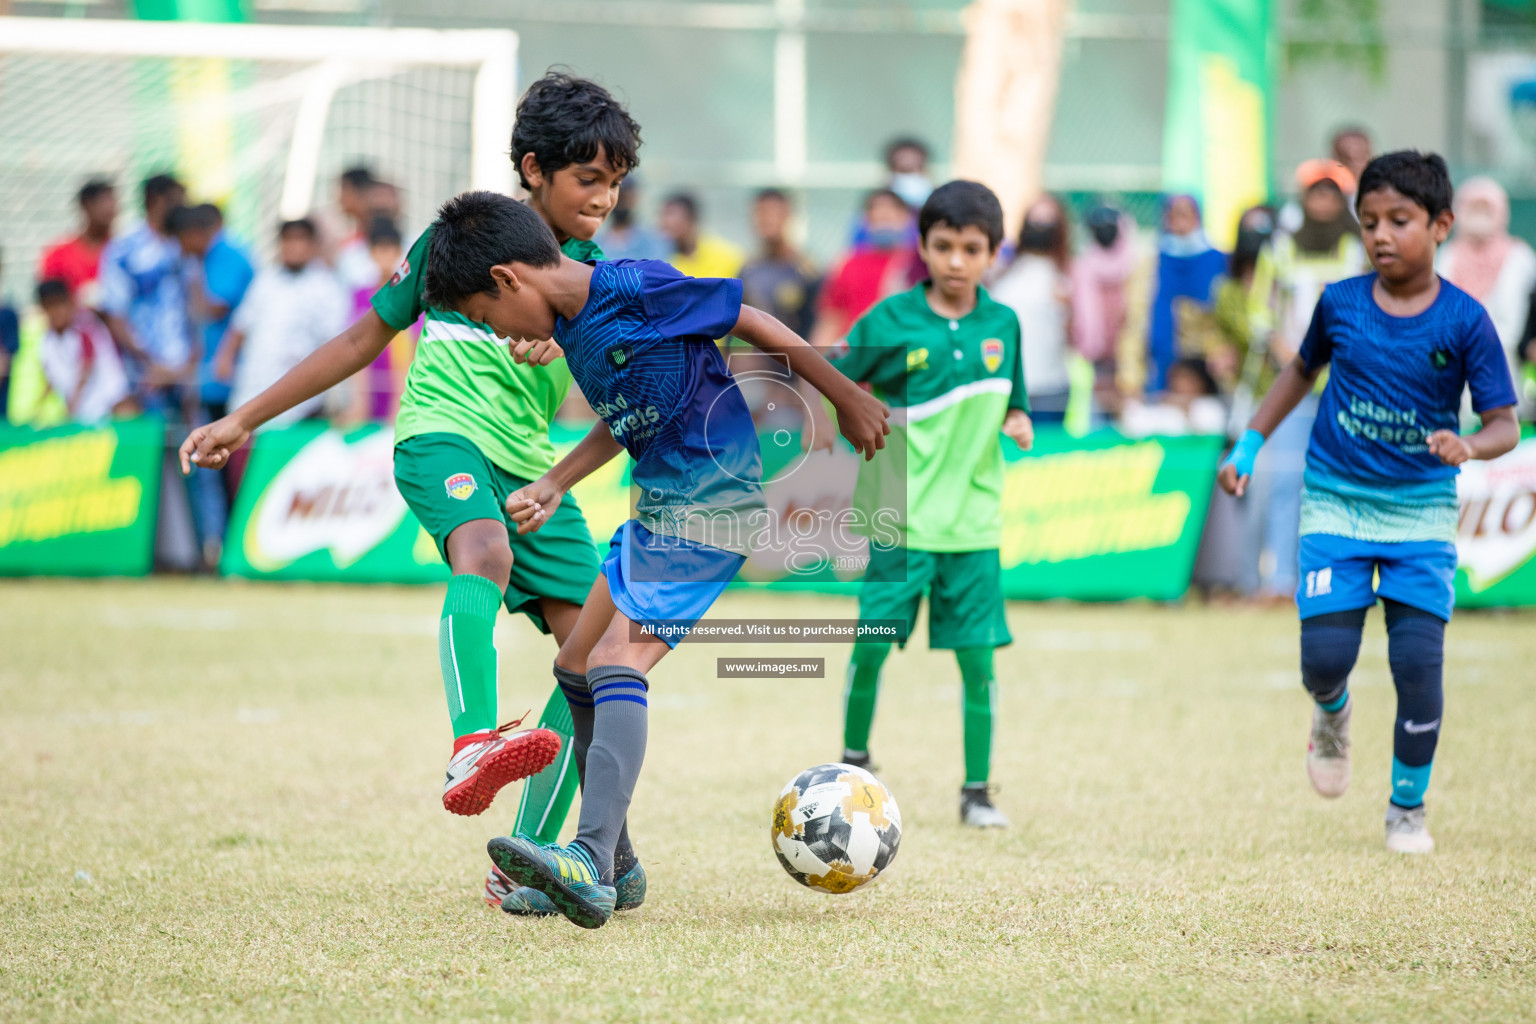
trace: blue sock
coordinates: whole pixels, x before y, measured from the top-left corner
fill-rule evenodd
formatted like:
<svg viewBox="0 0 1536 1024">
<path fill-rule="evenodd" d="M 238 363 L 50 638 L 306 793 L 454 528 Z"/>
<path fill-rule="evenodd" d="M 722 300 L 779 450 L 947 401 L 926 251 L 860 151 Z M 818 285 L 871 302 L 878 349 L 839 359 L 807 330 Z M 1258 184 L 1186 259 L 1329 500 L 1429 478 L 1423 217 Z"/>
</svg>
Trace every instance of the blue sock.
<svg viewBox="0 0 1536 1024">
<path fill-rule="evenodd" d="M 1411 767 L 1394 757 L 1392 761 L 1392 792 L 1390 798 L 1391 803 L 1404 808 L 1412 808 L 1421 805 L 1430 780 L 1432 761 L 1421 766 Z"/>
<path fill-rule="evenodd" d="M 1301 666 L 1303 683 L 1316 702 L 1326 711 L 1334 712 L 1343 707 L 1348 698 L 1347 681 L 1357 659 L 1367 609 L 1362 608 L 1342 612 L 1328 613 L 1301 620 Z"/>
<path fill-rule="evenodd" d="M 1389 662 L 1398 699 L 1395 727 L 1391 801 L 1401 807 L 1412 808 L 1423 802 L 1439 737 L 1443 708 L 1444 621 L 1431 613 L 1385 598 Z"/>
</svg>

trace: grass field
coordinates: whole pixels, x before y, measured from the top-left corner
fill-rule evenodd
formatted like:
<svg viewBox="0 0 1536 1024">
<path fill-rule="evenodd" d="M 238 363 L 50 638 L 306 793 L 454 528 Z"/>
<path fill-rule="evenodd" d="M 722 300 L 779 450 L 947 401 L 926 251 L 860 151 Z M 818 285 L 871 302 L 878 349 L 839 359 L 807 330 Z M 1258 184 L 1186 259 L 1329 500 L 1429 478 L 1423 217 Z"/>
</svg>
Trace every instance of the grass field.
<svg viewBox="0 0 1536 1024">
<path fill-rule="evenodd" d="M 959 689 L 952 659 L 920 648 L 891 659 L 873 747 L 906 819 L 903 851 L 879 886 L 844 898 L 813 895 L 784 876 L 767 841 L 771 802 L 791 774 L 839 753 L 843 648 L 825 645 L 829 679 L 785 682 L 716 679 L 716 656 L 813 652 L 687 644 L 653 674 L 650 753 L 630 819 L 652 883 L 649 903 L 591 934 L 557 920 L 512 920 L 478 901 L 486 838 L 512 820 L 515 787 L 481 819 L 452 818 L 438 802 L 449 737 L 434 640 L 440 591 L 177 582 L 0 582 L 0 1021 L 617 1020 L 1266 1020 L 1519 1021 L 1536 1013 L 1536 615 L 1464 615 L 1449 629 L 1447 723 L 1429 802 L 1439 853 L 1415 860 L 1388 857 L 1381 843 L 1393 700 L 1378 612 L 1355 676 L 1355 789 L 1334 804 L 1314 797 L 1301 770 L 1309 705 L 1297 684 L 1294 614 L 1207 608 L 1012 606 L 1017 644 L 999 655 L 998 802 L 1016 821 L 1007 833 L 967 834 L 958 827 Z M 501 625 L 502 710 L 514 716 L 546 699 L 552 647 L 520 620 Z M 730 594 L 719 615 L 846 616 L 840 601 Z"/>
</svg>

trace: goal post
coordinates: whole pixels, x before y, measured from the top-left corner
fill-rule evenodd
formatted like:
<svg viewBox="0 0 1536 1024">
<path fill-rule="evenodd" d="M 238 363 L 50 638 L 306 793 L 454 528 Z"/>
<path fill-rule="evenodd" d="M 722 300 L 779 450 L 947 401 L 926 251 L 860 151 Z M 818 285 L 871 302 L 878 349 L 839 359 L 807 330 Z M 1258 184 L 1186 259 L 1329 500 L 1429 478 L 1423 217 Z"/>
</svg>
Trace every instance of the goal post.
<svg viewBox="0 0 1536 1024">
<path fill-rule="evenodd" d="M 364 162 L 403 190 L 409 226 L 423 225 L 437 202 L 468 187 L 511 191 L 515 175 L 507 155 L 516 102 L 517 34 L 499 29 L 356 28 L 0 17 L 0 243 L 5 255 L 5 292 L 24 295 L 41 248 L 73 224 L 72 194 L 84 179 L 98 174 L 116 180 L 127 220 L 132 218 L 140 176 L 171 169 L 187 180 L 194 199 L 221 202 L 236 232 L 264 249 L 277 219 L 304 215 L 325 199 L 321 185 L 346 165 Z"/>
</svg>

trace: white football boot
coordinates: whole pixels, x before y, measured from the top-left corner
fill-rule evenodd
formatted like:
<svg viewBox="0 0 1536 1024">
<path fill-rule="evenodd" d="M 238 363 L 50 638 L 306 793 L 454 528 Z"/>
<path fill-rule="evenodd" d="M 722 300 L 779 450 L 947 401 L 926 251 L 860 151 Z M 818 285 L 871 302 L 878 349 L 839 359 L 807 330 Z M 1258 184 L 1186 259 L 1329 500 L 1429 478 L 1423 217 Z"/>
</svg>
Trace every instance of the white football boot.
<svg viewBox="0 0 1536 1024">
<path fill-rule="evenodd" d="M 1321 795 L 1327 798 L 1336 798 L 1344 794 L 1351 782 L 1351 769 L 1349 728 L 1353 699 L 1351 695 L 1339 711 L 1330 714 L 1314 703 L 1311 735 L 1306 760 L 1306 771 L 1312 786 Z"/>
<path fill-rule="evenodd" d="M 1414 808 L 1402 808 L 1390 803 L 1385 822 L 1386 846 L 1389 852 L 1404 854 L 1428 854 L 1434 851 L 1434 841 L 1425 824 L 1426 807 L 1422 804 Z"/>
</svg>

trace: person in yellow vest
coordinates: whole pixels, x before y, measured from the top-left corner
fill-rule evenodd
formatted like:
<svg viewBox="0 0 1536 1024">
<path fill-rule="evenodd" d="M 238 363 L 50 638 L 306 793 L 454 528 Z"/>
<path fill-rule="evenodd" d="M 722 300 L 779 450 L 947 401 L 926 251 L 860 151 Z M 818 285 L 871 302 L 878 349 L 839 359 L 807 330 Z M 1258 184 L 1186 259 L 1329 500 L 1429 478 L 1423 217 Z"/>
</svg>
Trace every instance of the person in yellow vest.
<svg viewBox="0 0 1536 1024">
<path fill-rule="evenodd" d="M 687 192 L 677 192 L 664 199 L 658 218 L 658 228 L 674 247 L 673 254 L 666 260 L 685 275 L 706 278 L 737 278 L 745 261 L 745 255 L 742 250 L 724 239 L 702 232 L 699 227 L 699 204 L 695 196 Z"/>
</svg>

